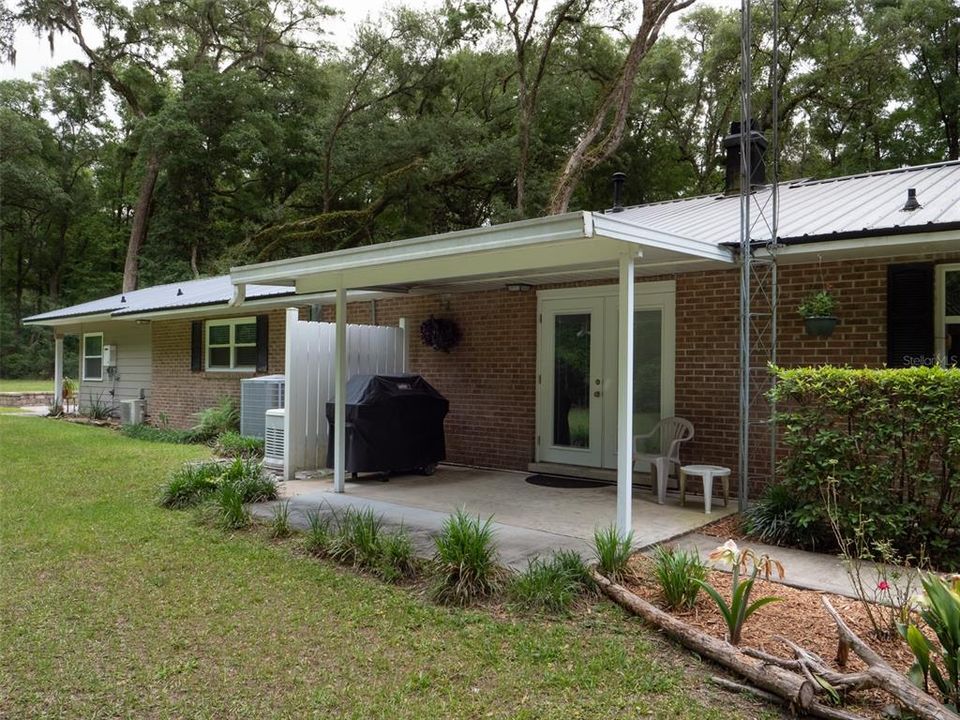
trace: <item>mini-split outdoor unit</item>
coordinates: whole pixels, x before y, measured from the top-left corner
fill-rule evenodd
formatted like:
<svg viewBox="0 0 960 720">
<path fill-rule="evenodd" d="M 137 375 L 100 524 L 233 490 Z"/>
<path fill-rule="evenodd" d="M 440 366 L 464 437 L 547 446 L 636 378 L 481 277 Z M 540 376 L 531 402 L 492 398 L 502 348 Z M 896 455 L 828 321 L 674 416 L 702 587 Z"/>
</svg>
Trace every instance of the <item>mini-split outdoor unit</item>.
<svg viewBox="0 0 960 720">
<path fill-rule="evenodd" d="M 265 412 L 264 457 L 264 465 L 271 468 L 283 469 L 284 460 L 285 433 L 284 429 L 285 409 L 270 409 Z"/>
<path fill-rule="evenodd" d="M 143 424 L 145 417 L 146 401 L 142 399 L 133 399 L 120 402 L 120 419 L 122 425 L 130 425 Z"/>
<path fill-rule="evenodd" d="M 284 407 L 285 375 L 270 375 L 245 379 L 241 380 L 241 425 L 240 429 L 241 435 L 265 439 L 265 414 L 267 410 Z"/>
</svg>

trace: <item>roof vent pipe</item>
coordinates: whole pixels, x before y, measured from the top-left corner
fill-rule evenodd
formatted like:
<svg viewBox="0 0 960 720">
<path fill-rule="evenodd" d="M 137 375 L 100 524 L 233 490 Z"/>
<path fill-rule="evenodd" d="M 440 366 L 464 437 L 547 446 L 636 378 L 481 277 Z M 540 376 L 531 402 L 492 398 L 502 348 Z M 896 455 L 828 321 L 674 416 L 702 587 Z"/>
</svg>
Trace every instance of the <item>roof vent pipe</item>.
<svg viewBox="0 0 960 720">
<path fill-rule="evenodd" d="M 182 296 L 183 294 L 182 289 L 178 288 L 177 295 L 178 296 Z"/>
<path fill-rule="evenodd" d="M 611 208 L 611 212 L 615 213 L 623 211 L 622 198 L 623 189 L 627 175 L 623 172 L 615 172 L 612 177 L 613 191 L 613 207 Z"/>
<path fill-rule="evenodd" d="M 907 191 L 907 199 L 902 209 L 904 211 L 913 211 L 921 207 L 916 195 L 916 188 L 909 188 Z"/>
</svg>

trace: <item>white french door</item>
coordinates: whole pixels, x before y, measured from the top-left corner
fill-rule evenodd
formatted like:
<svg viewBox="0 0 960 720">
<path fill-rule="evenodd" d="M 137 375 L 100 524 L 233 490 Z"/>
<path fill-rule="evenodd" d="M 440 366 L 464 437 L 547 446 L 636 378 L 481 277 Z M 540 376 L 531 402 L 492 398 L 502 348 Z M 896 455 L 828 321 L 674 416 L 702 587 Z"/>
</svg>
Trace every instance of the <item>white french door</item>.
<svg viewBox="0 0 960 720">
<path fill-rule="evenodd" d="M 618 335 L 618 310 L 617 285 L 541 292 L 539 298 L 539 358 L 537 424 L 537 459 L 541 461 L 595 467 L 615 468 L 617 459 Z M 673 414 L 673 395 L 675 348 L 674 282 L 637 283 L 634 322 L 634 427 L 636 435 L 648 432 L 661 418 Z"/>
</svg>

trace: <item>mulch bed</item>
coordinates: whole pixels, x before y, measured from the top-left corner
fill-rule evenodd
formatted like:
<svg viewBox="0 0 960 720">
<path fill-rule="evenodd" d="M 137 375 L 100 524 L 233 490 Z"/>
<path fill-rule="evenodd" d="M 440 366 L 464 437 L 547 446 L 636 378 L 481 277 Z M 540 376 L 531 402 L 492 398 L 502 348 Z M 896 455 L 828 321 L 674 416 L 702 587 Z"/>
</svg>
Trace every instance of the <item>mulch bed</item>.
<svg viewBox="0 0 960 720">
<path fill-rule="evenodd" d="M 782 636 L 819 655 L 832 667 L 845 672 L 852 672 L 865 668 L 864 663 L 852 653 L 845 667 L 841 668 L 836 661 L 838 637 L 835 625 L 821 604 L 819 592 L 797 589 L 774 582 L 758 579 L 753 589 L 752 600 L 771 594 L 782 599 L 762 608 L 747 620 L 742 632 L 741 646 L 749 646 L 781 657 L 792 658 L 792 651 L 775 636 Z M 905 673 L 913 663 L 914 657 L 905 642 L 898 638 L 876 639 L 866 613 L 859 601 L 826 593 L 828 599 L 851 629 L 865 641 L 895 669 Z M 693 609 L 687 612 L 672 612 L 675 616 L 701 631 L 721 639 L 725 637 L 726 625 L 718 609 L 710 597 L 701 592 Z M 653 571 L 653 560 L 638 554 L 631 561 L 631 577 L 624 584 L 637 595 L 660 608 L 667 610 Z M 859 693 L 854 710 L 870 716 L 879 716 L 883 706 L 890 703 L 889 697 L 877 691 Z M 709 571 L 708 580 L 725 598 L 730 598 L 732 575 L 721 571 Z M 728 538 L 731 534 L 723 533 L 720 537 Z"/>
</svg>

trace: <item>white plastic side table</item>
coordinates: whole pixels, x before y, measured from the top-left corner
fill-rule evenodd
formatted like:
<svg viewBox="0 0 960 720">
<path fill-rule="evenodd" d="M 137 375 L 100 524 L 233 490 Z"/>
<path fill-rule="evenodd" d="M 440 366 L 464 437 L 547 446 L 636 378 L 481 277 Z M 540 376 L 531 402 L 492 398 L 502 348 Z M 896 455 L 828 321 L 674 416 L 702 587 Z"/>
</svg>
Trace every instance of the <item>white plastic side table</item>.
<svg viewBox="0 0 960 720">
<path fill-rule="evenodd" d="M 712 465 L 689 465 L 681 467 L 679 478 L 679 484 L 681 505 L 685 505 L 685 483 L 688 475 L 701 478 L 703 485 L 705 514 L 711 514 L 711 509 L 713 482 L 714 478 L 722 478 L 724 507 L 728 506 L 730 468 Z"/>
</svg>

